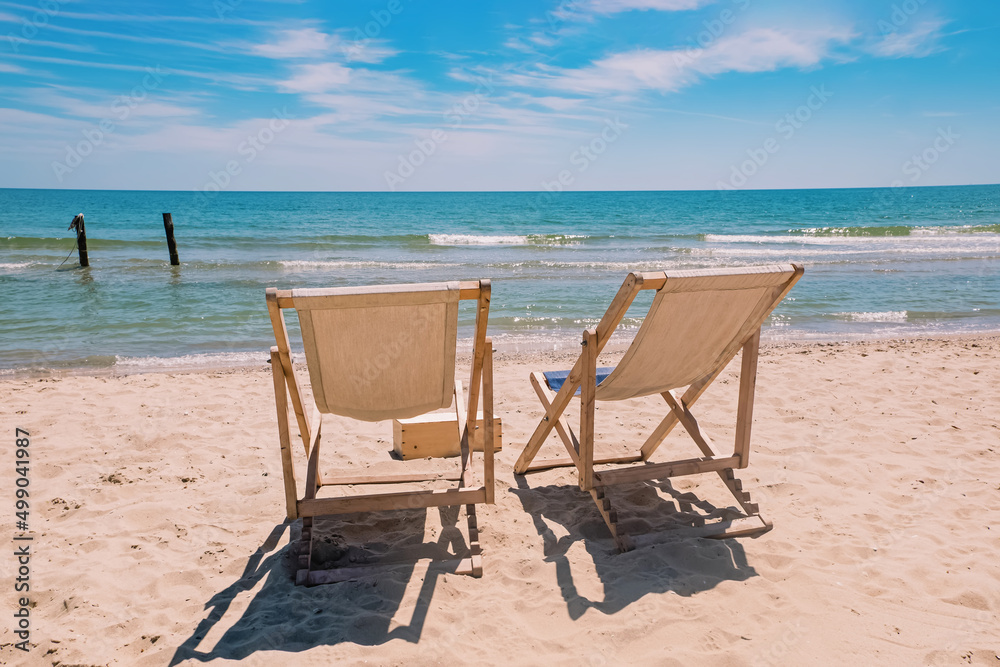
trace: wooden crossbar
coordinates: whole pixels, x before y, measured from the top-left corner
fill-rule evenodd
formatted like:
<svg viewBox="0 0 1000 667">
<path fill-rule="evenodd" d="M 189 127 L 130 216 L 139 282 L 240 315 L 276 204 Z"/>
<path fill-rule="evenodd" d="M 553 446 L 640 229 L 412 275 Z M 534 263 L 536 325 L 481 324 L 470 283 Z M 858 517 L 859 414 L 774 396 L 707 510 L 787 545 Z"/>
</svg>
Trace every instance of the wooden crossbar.
<svg viewBox="0 0 1000 667">
<path fill-rule="evenodd" d="M 459 298 L 462 300 L 478 300 L 481 298 L 484 282 L 488 292 L 490 280 L 484 279 L 473 281 L 459 281 Z M 293 290 L 289 289 L 280 290 L 275 288 L 268 288 L 269 294 L 273 289 L 276 306 L 281 309 L 291 309 L 295 308 L 295 300 L 292 294 Z"/>
<path fill-rule="evenodd" d="M 704 458 L 690 459 L 622 468 L 595 473 L 595 486 L 608 486 L 625 483 L 652 480 L 656 480 L 722 470 L 734 467 L 739 461 L 739 457 L 735 456 L 718 458 Z"/>
<path fill-rule="evenodd" d="M 484 487 L 475 489 L 441 489 L 376 494 L 335 498 L 316 498 L 299 501 L 299 515 L 305 517 L 315 517 L 324 515 L 392 510 L 397 509 L 409 509 L 481 503 L 485 503 L 486 493 Z"/>
<path fill-rule="evenodd" d="M 524 474 L 528 474 L 561 467 L 578 466 L 578 459 L 566 459 L 548 459 L 537 461 L 527 468 Z M 594 458 L 593 465 L 632 463 L 643 460 L 640 455 L 628 455 L 623 456 L 600 458 Z"/>
<path fill-rule="evenodd" d="M 330 481 L 323 482 L 322 486 L 334 486 L 380 484 L 393 484 L 438 481 L 459 481 L 462 476 L 451 473 L 415 474 L 369 475 L 358 476 L 354 475 L 339 476 L 328 472 L 327 477 Z"/>
</svg>

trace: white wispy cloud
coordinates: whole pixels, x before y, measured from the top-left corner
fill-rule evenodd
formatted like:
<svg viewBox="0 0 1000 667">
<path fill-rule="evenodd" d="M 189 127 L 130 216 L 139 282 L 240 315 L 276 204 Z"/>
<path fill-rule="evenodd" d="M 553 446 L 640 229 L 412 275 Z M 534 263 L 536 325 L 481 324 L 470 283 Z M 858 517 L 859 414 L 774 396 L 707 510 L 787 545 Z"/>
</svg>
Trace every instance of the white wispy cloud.
<svg viewBox="0 0 1000 667">
<path fill-rule="evenodd" d="M 524 43 L 519 37 L 511 37 L 506 40 L 503 45 L 506 48 L 528 52 L 533 51 L 533 48 Z"/>
<path fill-rule="evenodd" d="M 347 32 L 343 30 L 327 33 L 312 27 L 281 29 L 275 32 L 270 41 L 250 46 L 250 52 L 260 56 L 275 59 L 324 59 L 330 57 L 341 59 L 346 62 L 359 62 L 369 64 L 377 64 L 400 53 L 389 46 L 386 40 L 367 38 L 360 40 L 350 39 Z"/>
<path fill-rule="evenodd" d="M 340 50 L 347 61 L 374 64 L 380 63 L 398 54 L 399 51 L 388 46 L 388 42 L 384 40 L 369 39 L 354 41 L 341 39 Z"/>
<path fill-rule="evenodd" d="M 63 117 L 82 119 L 93 119 L 110 118 L 113 114 L 112 106 L 114 98 L 106 93 L 101 94 L 96 91 L 75 90 L 61 91 L 51 88 L 19 89 L 18 96 L 22 99 L 30 101 L 32 105 L 57 111 Z"/>
<path fill-rule="evenodd" d="M 697 9 L 702 6 L 711 4 L 717 0 L 590 0 L 581 4 L 596 13 L 609 14 L 633 10 L 681 11 Z"/>
<path fill-rule="evenodd" d="M 150 101 L 139 103 L 131 112 L 128 119 L 140 119 L 144 118 L 155 119 L 177 118 L 197 116 L 201 115 L 201 111 L 196 108 L 166 102 Z"/>
<path fill-rule="evenodd" d="M 305 69 L 292 79 L 295 83 L 284 85 L 299 86 L 305 101 L 312 105 L 326 110 L 340 124 L 358 123 L 351 131 L 365 130 L 372 120 L 384 117 L 427 117 L 438 111 L 435 107 L 427 104 L 427 94 L 422 85 L 406 76 L 397 73 L 357 68 L 341 72 L 331 69 L 329 75 L 325 70 Z"/>
<path fill-rule="evenodd" d="M 81 125 L 69 122 L 64 118 L 44 113 L 10 108 L 0 108 L 0 140 L 6 154 L 15 153 L 25 153 L 25 160 L 17 165 L 21 170 L 29 161 L 42 159 L 46 168 L 50 159 L 61 158 L 68 139 L 79 137 L 78 133 Z"/>
<path fill-rule="evenodd" d="M 217 7 L 207 4 L 204 8 L 204 14 L 186 16 L 180 15 L 144 14 L 127 14 L 104 12 L 80 12 L 66 11 L 65 7 L 60 7 L 57 16 L 66 19 L 76 19 L 103 22 L 148 23 L 181 23 L 204 24 L 218 24 L 224 19 L 227 24 L 234 24 L 256 26 L 264 26 L 273 25 L 272 21 L 256 19 L 249 19 L 224 12 L 221 17 Z M 12 3 L 3 4 L 33 14 L 38 11 L 40 7 L 44 9 L 42 5 L 31 6 Z M 20 22 L 21 19 L 0 11 L 0 21 L 12 21 Z M 64 0 L 59 4 L 66 4 Z"/>
<path fill-rule="evenodd" d="M 128 94 L 111 94 L 101 89 L 54 85 L 42 87 L 9 89 L 11 93 L 35 107 L 48 110 L 70 122 L 82 120 L 89 122 L 106 119 L 117 124 L 127 120 L 129 125 L 141 124 L 144 118 L 155 124 L 167 119 L 179 119 L 202 115 L 197 105 L 177 103 L 168 99 L 163 91 L 154 89 L 145 91 L 141 98 L 135 98 Z"/>
<path fill-rule="evenodd" d="M 694 10 L 706 5 L 712 4 L 718 0 L 563 0 L 558 5 L 547 13 L 548 20 L 565 21 L 579 21 L 590 22 L 594 20 L 594 15 L 609 15 L 636 10 L 644 11 L 648 10 L 670 12 Z"/>
<path fill-rule="evenodd" d="M 528 37 L 528 40 L 534 44 L 545 47 L 554 46 L 558 40 L 554 37 L 541 32 L 537 32 Z"/>
<path fill-rule="evenodd" d="M 163 75 L 186 77 L 227 84 L 234 88 L 246 90 L 258 88 L 264 85 L 268 85 L 273 82 L 261 77 L 227 73 L 219 71 L 213 72 L 206 72 L 183 69 L 172 69 L 161 68 Z M 151 67 L 121 63 L 109 63 L 43 56 L 33 56 L 21 54 L 8 54 L 7 58 L 13 58 L 26 61 L 96 69 L 105 69 L 117 71 L 127 71 L 145 74 L 149 74 Z M 136 81 L 142 82 L 142 77 Z"/>
<path fill-rule="evenodd" d="M 943 36 L 942 30 L 947 22 L 937 19 L 933 19 L 916 23 L 908 30 L 901 30 L 889 33 L 873 44 L 870 49 L 873 54 L 881 57 L 896 58 L 913 57 L 917 58 L 925 57 L 943 50 L 940 41 Z"/>
<path fill-rule="evenodd" d="M 0 62 L 0 72 L 10 73 L 15 74 L 23 74 L 28 71 L 17 65 L 10 63 Z"/>
<path fill-rule="evenodd" d="M 511 98 L 523 104 L 537 106 L 558 111 L 565 111 L 579 107 L 587 101 L 583 98 L 579 98 L 552 96 L 533 96 L 519 93 L 511 96 Z"/>
<path fill-rule="evenodd" d="M 722 120 L 746 124 L 764 126 L 771 126 L 770 122 L 759 121 L 717 114 L 676 109 L 664 108 L 661 112 L 669 113 Z"/>
<path fill-rule="evenodd" d="M 194 41 L 148 35 L 140 35 L 130 31 L 112 32 L 76 28 L 60 25 L 51 21 L 43 26 L 46 31 L 51 31 L 97 39 L 116 41 L 125 41 L 144 44 L 157 44 L 222 53 L 226 52 L 225 48 L 209 41 Z"/>
<path fill-rule="evenodd" d="M 506 48 L 527 52 L 537 51 L 536 47 L 549 48 L 557 45 L 561 39 L 581 34 L 583 25 L 595 23 L 598 18 L 635 10 L 672 12 L 694 10 L 706 5 L 712 4 L 718 0 L 562 0 L 554 7 L 528 21 L 536 26 L 547 23 L 549 28 L 542 30 L 535 29 L 525 34 L 512 36 L 503 44 Z M 522 31 L 522 26 L 509 24 L 503 27 L 516 33 Z"/>
<path fill-rule="evenodd" d="M 328 53 L 334 45 L 336 38 L 313 28 L 305 28 L 301 29 L 278 30 L 275 40 L 267 43 L 254 45 L 251 49 L 253 53 L 266 57 L 275 59 L 320 57 Z"/>
<path fill-rule="evenodd" d="M 581 68 L 569 69 L 540 66 L 533 73 L 509 75 L 512 83 L 529 87 L 556 89 L 577 94 L 634 93 L 643 90 L 673 92 L 691 85 L 704 78 L 730 72 L 765 72 L 787 67 L 807 68 L 817 65 L 839 45 L 848 42 L 852 37 L 851 31 L 843 28 L 832 28 L 812 30 L 784 30 L 772 28 L 755 28 L 736 35 L 724 37 L 704 48 L 666 50 L 640 49 L 614 54 Z"/>
<path fill-rule="evenodd" d="M 41 48 L 65 50 L 84 53 L 94 53 L 98 50 L 91 44 L 75 44 L 68 42 L 63 42 L 34 39 L 29 40 L 24 39 L 22 44 L 21 38 L 16 34 L 9 34 L 7 37 L 8 42 L 11 46 L 12 51 L 16 52 L 20 50 L 24 44 L 30 44 L 32 48 L 37 49 Z"/>
<path fill-rule="evenodd" d="M 339 63 L 333 62 L 299 65 L 294 68 L 294 73 L 290 78 L 280 82 L 279 87 L 286 92 L 301 93 L 324 93 L 333 89 L 343 86 L 351 81 L 352 73 L 351 69 Z"/>
</svg>

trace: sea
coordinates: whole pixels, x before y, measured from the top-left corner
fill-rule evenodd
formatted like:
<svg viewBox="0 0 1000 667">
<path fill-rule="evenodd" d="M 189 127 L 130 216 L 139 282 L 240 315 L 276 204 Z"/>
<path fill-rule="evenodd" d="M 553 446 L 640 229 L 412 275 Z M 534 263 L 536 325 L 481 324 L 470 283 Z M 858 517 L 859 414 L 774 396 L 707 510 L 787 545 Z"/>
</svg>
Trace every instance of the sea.
<svg viewBox="0 0 1000 667">
<path fill-rule="evenodd" d="M 265 304 L 265 288 L 322 287 L 490 278 L 493 282 L 489 329 L 498 350 L 572 349 L 584 329 L 596 324 L 628 272 L 720 267 L 797 262 L 806 266 L 806 274 L 764 325 L 764 340 L 835 341 L 863 338 L 906 338 L 1000 331 L 1000 185 L 806 190 L 642 192 L 454 192 L 410 193 L 100 191 L 0 189 L 0 286 L 4 295 L 0 328 L 0 373 L 105 369 L 116 372 L 264 364 L 273 339 Z M 80 268 L 69 223 L 78 212 L 85 215 L 90 267 Z M 625 344 L 641 322 L 648 300 L 638 299 L 612 340 Z M 181 265 L 170 266 L 162 215 L 171 212 Z M 471 305 L 460 312 L 460 337 L 470 338 L 475 315 Z M 297 334 L 294 313 L 290 322 L 293 340 Z"/>
</svg>

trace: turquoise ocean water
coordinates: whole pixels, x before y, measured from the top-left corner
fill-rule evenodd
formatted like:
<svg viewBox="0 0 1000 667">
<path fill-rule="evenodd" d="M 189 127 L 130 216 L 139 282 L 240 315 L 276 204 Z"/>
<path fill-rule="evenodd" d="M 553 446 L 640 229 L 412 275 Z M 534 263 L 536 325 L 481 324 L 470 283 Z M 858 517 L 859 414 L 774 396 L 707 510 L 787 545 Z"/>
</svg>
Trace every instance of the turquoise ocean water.
<svg viewBox="0 0 1000 667">
<path fill-rule="evenodd" d="M 731 266 L 797 261 L 807 265 L 806 275 L 771 318 L 764 335 L 772 339 L 844 339 L 862 336 L 893 337 L 1000 330 L 1000 185 L 927 188 L 708 192 L 524 193 L 224 193 L 24 190 L 0 189 L 0 286 L 5 294 L 0 335 L 0 369 L 110 367 L 124 369 L 262 363 L 273 340 L 264 303 L 264 287 L 328 286 L 483 278 L 493 279 L 490 331 L 501 349 L 573 345 L 584 328 L 596 323 L 628 271 Z M 66 226 L 78 212 L 85 213 L 91 268 L 80 269 L 75 255 L 58 267 L 75 243 Z M 161 213 L 172 212 L 182 266 L 169 267 Z M 625 324 L 635 327 L 647 300 L 631 310 Z M 472 308 L 462 313 L 462 334 L 471 333 Z"/>
</svg>

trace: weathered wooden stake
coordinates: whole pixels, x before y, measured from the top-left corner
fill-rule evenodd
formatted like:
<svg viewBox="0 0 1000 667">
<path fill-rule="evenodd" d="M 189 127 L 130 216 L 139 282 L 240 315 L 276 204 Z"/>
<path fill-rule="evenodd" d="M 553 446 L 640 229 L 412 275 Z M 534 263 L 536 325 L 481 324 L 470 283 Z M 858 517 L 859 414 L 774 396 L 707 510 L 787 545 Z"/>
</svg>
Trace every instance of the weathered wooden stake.
<svg viewBox="0 0 1000 667">
<path fill-rule="evenodd" d="M 76 229 L 77 245 L 80 267 L 89 267 L 89 259 L 87 249 L 86 235 L 84 221 L 84 216 L 82 212 L 74 217 L 69 229 Z"/>
<path fill-rule="evenodd" d="M 180 266 L 174 235 L 174 231 L 171 213 L 162 213 L 166 235 L 170 260 L 170 264 L 174 266 Z"/>
</svg>

